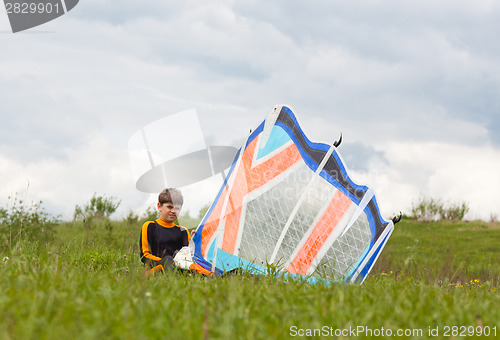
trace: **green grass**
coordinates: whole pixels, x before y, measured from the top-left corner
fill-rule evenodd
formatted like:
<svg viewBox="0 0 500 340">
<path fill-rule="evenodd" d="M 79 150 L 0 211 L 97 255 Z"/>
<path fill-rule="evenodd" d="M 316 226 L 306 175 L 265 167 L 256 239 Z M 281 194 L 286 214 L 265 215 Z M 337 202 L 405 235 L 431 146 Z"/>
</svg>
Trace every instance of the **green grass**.
<svg viewBox="0 0 500 340">
<path fill-rule="evenodd" d="M 376 272 L 385 273 L 391 272 L 405 276 L 410 275 L 421 281 L 428 283 L 438 283 L 444 281 L 454 282 L 461 284 L 476 280 L 498 284 L 500 280 L 500 256 L 499 252 L 500 228 L 500 223 L 470 222 L 430 222 L 422 223 L 410 220 L 403 220 L 396 228 L 386 248 L 380 257 L 374 269 Z"/>
<path fill-rule="evenodd" d="M 444 335 L 445 326 L 480 326 L 494 328 L 500 334 L 500 297 L 498 289 L 500 266 L 498 252 L 499 226 L 482 222 L 460 223 L 421 223 L 405 220 L 399 224 L 374 269 L 362 286 L 332 285 L 311 285 L 298 281 L 283 281 L 272 277 L 237 275 L 213 278 L 174 272 L 145 278 L 138 254 L 138 234 L 141 226 L 114 222 L 112 228 L 99 226 L 86 231 L 81 223 L 64 223 L 56 228 L 56 239 L 44 244 L 18 243 L 2 256 L 10 259 L 0 261 L 0 339 L 190 339 L 285 339 L 301 332 L 347 330 L 362 326 L 374 330 L 391 330 L 394 336 L 397 330 L 421 330 L 424 338 L 428 337 L 429 328 L 439 327 L 439 338 L 450 338 Z M 345 333 L 345 338 L 363 338 L 364 333 L 358 333 L 358 337 Z"/>
</svg>

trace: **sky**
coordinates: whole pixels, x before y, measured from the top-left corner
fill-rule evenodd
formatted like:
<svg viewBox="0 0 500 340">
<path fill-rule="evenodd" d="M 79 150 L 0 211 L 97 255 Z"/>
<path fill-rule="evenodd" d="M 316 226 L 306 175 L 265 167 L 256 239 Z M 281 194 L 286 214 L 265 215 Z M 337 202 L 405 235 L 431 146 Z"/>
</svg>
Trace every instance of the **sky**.
<svg viewBox="0 0 500 340">
<path fill-rule="evenodd" d="M 0 9 L 0 207 L 6 205 L 13 194 L 27 201 L 40 201 L 48 212 L 70 221 L 76 205 L 84 205 L 94 194 L 110 196 L 122 201 L 113 218 L 125 217 L 131 211 L 140 214 L 155 203 L 156 195 L 137 191 L 129 160 L 128 140 L 142 127 L 183 110 L 196 109 L 207 144 L 239 147 L 249 131 L 261 123 L 275 104 L 290 106 L 310 140 L 331 144 L 342 132 L 343 142 L 339 150 L 354 181 L 374 188 L 384 218 L 409 211 L 418 198 L 430 197 L 449 202 L 466 202 L 471 209 L 466 218 L 489 220 L 500 215 L 500 110 L 500 43 L 496 36 L 500 29 L 500 3 L 493 1 L 292 1 L 131 1 L 84 0 L 65 15 L 43 25 L 13 35 L 6 12 Z M 194 214 L 214 198 L 222 182 L 216 177 L 184 188 L 185 208 Z M 165 148 L 173 147 L 165 130 Z"/>
</svg>

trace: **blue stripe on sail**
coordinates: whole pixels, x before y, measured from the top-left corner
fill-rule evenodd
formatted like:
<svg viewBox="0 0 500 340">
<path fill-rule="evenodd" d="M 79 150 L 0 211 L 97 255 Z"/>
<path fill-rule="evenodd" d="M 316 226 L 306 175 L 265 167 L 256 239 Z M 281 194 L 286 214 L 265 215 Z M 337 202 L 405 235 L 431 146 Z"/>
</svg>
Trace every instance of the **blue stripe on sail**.
<svg viewBox="0 0 500 340">
<path fill-rule="evenodd" d="M 215 246 L 217 243 L 217 238 L 214 238 L 214 239 L 207 253 L 207 255 L 206 259 L 208 262 L 212 262 L 214 254 Z"/>
<path fill-rule="evenodd" d="M 357 281 L 363 280 L 364 277 L 368 274 L 368 270 L 373 266 L 375 260 L 387 241 L 390 235 L 390 233 L 388 233 L 384 238 L 372 255 L 371 257 L 365 266 L 361 269 L 360 274 L 356 280 Z M 348 274 L 348 278 L 352 277 Z"/>
<path fill-rule="evenodd" d="M 237 268 L 241 268 L 244 271 L 250 274 L 255 275 L 266 275 L 268 271 L 267 267 L 255 264 L 251 262 L 229 253 L 219 248 L 217 251 L 217 259 L 216 268 L 225 272 L 227 272 Z M 280 271 L 277 276 L 282 277 L 285 279 L 290 279 L 297 280 L 304 279 L 308 282 L 312 284 L 320 283 L 329 284 L 333 281 L 328 280 L 311 276 L 296 274 Z"/>
<path fill-rule="evenodd" d="M 363 253 L 356 263 L 351 269 L 347 275 L 345 277 L 346 282 L 352 276 L 355 271 L 359 266 L 364 258 L 365 258 L 369 251 L 372 247 L 371 245 L 368 245 Z"/>
<path fill-rule="evenodd" d="M 264 148 L 258 150 L 257 159 L 266 156 L 285 144 L 290 141 L 290 138 L 286 131 L 284 131 L 280 126 L 274 125 L 268 140 Z"/>
</svg>

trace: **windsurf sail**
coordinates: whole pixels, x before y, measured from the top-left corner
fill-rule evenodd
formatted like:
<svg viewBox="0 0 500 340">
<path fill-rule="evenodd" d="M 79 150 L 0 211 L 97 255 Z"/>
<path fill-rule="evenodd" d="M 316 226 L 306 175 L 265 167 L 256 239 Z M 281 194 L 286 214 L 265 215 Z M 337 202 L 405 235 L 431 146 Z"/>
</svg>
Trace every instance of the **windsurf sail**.
<svg viewBox="0 0 500 340">
<path fill-rule="evenodd" d="M 311 142 L 305 135 L 292 111 L 286 106 L 276 106 L 262 123 L 249 135 L 236 155 L 227 177 L 193 237 L 191 246 L 194 250 L 194 261 L 218 274 L 239 268 L 257 274 L 266 274 L 269 268 L 275 268 L 288 277 L 303 277 L 311 282 L 324 281 L 363 282 L 372 268 L 394 229 L 394 222 L 384 220 L 381 216 L 374 193 L 369 187 L 354 183 L 348 175 L 337 148 L 341 141 L 330 144 Z"/>
</svg>

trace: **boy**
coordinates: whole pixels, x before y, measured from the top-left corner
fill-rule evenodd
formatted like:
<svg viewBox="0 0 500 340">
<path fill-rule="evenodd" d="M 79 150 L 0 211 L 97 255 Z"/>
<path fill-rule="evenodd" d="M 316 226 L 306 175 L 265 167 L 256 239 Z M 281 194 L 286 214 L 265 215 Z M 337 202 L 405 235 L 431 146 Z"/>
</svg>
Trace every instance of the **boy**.
<svg viewBox="0 0 500 340">
<path fill-rule="evenodd" d="M 164 189 L 159 195 L 157 206 L 161 216 L 155 221 L 148 221 L 143 224 L 140 239 L 141 260 L 147 269 L 146 274 L 159 272 L 171 267 L 178 263 L 174 259 L 176 253 L 184 247 L 188 246 L 191 236 L 188 230 L 184 227 L 174 224 L 180 213 L 183 203 L 183 197 L 180 190 L 173 188 Z M 188 264 L 185 269 L 194 270 L 212 277 L 212 273 L 204 269 L 200 266 L 194 263 Z"/>
</svg>

